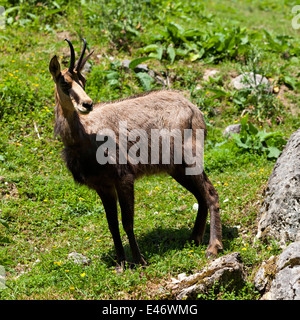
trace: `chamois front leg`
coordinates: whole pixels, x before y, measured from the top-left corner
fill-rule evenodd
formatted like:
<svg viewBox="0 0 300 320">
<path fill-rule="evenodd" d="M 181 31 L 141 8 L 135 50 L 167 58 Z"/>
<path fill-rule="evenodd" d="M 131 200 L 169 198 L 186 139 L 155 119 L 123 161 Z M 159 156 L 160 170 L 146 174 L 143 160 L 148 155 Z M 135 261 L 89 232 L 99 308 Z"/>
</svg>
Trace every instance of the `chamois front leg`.
<svg viewBox="0 0 300 320">
<path fill-rule="evenodd" d="M 116 186 L 122 217 L 122 223 L 125 231 L 128 237 L 129 242 L 133 257 L 134 263 L 138 264 L 145 265 L 146 263 L 141 254 L 135 237 L 133 229 L 134 221 L 134 179 L 132 175 L 126 175 Z"/>
<path fill-rule="evenodd" d="M 120 267 L 123 268 L 126 259 L 124 250 L 120 235 L 119 228 L 117 208 L 117 201 L 115 189 L 112 187 L 106 187 L 104 190 L 99 188 L 100 189 L 96 190 L 102 201 L 105 210 L 108 223 L 110 231 L 112 235 L 116 251 L 117 257 L 117 261 Z"/>
</svg>

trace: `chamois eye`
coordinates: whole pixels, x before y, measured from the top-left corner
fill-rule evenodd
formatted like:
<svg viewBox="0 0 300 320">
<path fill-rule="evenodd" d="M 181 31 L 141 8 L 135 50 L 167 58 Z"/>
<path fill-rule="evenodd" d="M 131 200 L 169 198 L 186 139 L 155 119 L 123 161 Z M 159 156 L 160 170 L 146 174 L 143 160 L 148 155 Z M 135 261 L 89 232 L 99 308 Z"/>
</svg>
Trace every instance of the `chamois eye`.
<svg viewBox="0 0 300 320">
<path fill-rule="evenodd" d="M 60 81 L 60 85 L 63 91 L 66 92 L 71 88 L 71 86 L 69 82 L 68 82 L 62 77 Z"/>
</svg>

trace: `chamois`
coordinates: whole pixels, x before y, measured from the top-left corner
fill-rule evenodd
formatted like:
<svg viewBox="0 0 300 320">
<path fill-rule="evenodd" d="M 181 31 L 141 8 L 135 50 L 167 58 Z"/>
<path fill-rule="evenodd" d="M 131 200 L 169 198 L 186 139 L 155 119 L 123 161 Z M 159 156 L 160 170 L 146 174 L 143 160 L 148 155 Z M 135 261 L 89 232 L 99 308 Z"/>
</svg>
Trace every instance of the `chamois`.
<svg viewBox="0 0 300 320">
<path fill-rule="evenodd" d="M 51 59 L 49 69 L 55 83 L 55 112 L 56 118 L 55 131 L 61 138 L 64 145 L 63 157 L 67 167 L 71 172 L 75 181 L 88 186 L 96 191 L 101 198 L 105 211 L 110 231 L 112 235 L 116 251 L 118 264 L 123 265 L 126 259 L 120 235 L 117 211 L 117 199 L 120 205 L 123 226 L 128 238 L 135 264 L 146 264 L 137 244 L 133 229 L 134 211 L 134 181 L 143 175 L 163 172 L 168 174 L 195 196 L 199 205 L 195 224 L 190 238 L 197 246 L 201 243 L 204 234 L 208 210 L 210 211 L 210 238 L 206 256 L 217 256 L 218 250 L 222 248 L 222 230 L 219 209 L 219 200 L 217 192 L 203 170 L 195 174 L 186 174 L 186 170 L 190 165 L 183 156 L 175 161 L 175 136 L 170 141 L 170 159 L 169 163 L 162 161 L 164 153 L 162 149 L 162 136 L 159 141 L 159 154 L 157 163 L 147 163 L 140 161 L 134 161 L 127 155 L 124 163 L 120 161 L 113 161 L 101 164 L 97 159 L 97 150 L 104 142 L 99 142 L 98 133 L 107 130 L 115 134 L 115 142 L 116 160 L 120 160 L 121 152 L 119 126 L 120 121 L 126 124 L 127 133 L 137 129 L 143 132 L 148 136 L 149 140 L 143 141 L 150 156 L 153 146 L 150 142 L 152 130 L 175 130 L 183 135 L 187 130 L 192 130 L 192 137 L 182 149 L 189 148 L 195 155 L 195 133 L 197 129 L 201 130 L 206 134 L 206 127 L 202 113 L 198 108 L 176 91 L 167 90 L 155 91 L 121 100 L 94 104 L 92 100 L 85 91 L 86 80 L 81 72 L 87 60 L 93 52 L 83 58 L 86 50 L 86 42 L 83 38 L 84 44 L 80 57 L 75 65 L 75 54 L 72 42 L 65 38 L 69 45 L 71 54 L 69 67 L 62 71 L 56 56 Z M 135 141 L 126 139 L 125 152 L 138 143 L 138 136 Z"/>
</svg>

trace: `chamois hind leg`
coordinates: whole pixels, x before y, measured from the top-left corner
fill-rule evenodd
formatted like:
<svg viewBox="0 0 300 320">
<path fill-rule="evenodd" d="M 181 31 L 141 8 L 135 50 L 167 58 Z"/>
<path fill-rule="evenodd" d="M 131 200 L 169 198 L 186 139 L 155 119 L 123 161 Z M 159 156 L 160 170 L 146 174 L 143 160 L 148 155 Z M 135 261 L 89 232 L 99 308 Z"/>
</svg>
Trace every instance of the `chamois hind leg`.
<svg viewBox="0 0 300 320">
<path fill-rule="evenodd" d="M 134 221 L 134 179 L 132 175 L 127 175 L 121 181 L 120 180 L 116 186 L 119 202 L 121 209 L 122 219 L 122 223 L 125 231 L 128 237 L 129 242 L 134 262 L 134 263 L 139 264 L 145 265 L 146 263 L 141 254 L 135 237 L 133 229 Z"/>
<path fill-rule="evenodd" d="M 184 170 L 184 168 L 181 173 L 177 173 L 173 175 L 173 178 L 184 187 L 194 195 L 197 200 L 198 204 L 198 210 L 196 219 L 192 233 L 190 237 L 190 241 L 193 241 L 196 245 L 200 245 L 203 240 L 205 229 L 208 211 L 207 205 L 195 183 L 191 176 L 185 175 Z"/>
<path fill-rule="evenodd" d="M 219 210 L 219 198 L 218 194 L 216 190 L 207 176 L 204 171 L 199 175 L 194 177 L 195 180 L 203 197 L 205 200 L 210 212 L 210 236 L 209 245 L 206 253 L 207 257 L 214 257 L 217 255 L 218 251 L 223 249 L 222 240 L 222 228 Z"/>
<path fill-rule="evenodd" d="M 199 175 L 186 175 L 183 173 L 180 175 L 174 176 L 175 179 L 187 189 L 194 194 L 197 200 L 199 205 L 198 212 L 194 228 L 191 236 L 191 240 L 198 244 L 202 241 L 205 229 L 205 225 L 207 216 L 207 208 L 209 208 L 210 214 L 210 238 L 209 245 L 207 251 L 207 256 L 216 256 L 219 250 L 223 249 L 222 242 L 222 229 L 219 211 L 219 198 L 217 192 L 206 175 L 204 171 Z"/>
<path fill-rule="evenodd" d="M 124 250 L 120 235 L 119 228 L 117 208 L 117 201 L 115 189 L 112 187 L 110 188 L 105 188 L 105 190 L 101 189 L 96 190 L 102 201 L 105 210 L 108 223 L 110 231 L 112 235 L 116 251 L 117 257 L 117 262 L 122 269 L 126 259 Z"/>
</svg>

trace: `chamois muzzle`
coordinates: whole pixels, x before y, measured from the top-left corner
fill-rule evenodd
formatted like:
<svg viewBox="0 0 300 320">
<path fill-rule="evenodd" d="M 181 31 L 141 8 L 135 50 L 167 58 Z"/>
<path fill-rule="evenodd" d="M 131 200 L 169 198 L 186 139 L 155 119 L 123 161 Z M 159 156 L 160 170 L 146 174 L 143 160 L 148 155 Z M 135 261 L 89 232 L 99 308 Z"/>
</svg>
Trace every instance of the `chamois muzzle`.
<svg viewBox="0 0 300 320">
<path fill-rule="evenodd" d="M 89 112 L 93 110 L 93 102 L 89 103 L 84 103 L 82 104 L 84 108 L 86 108 Z"/>
</svg>

